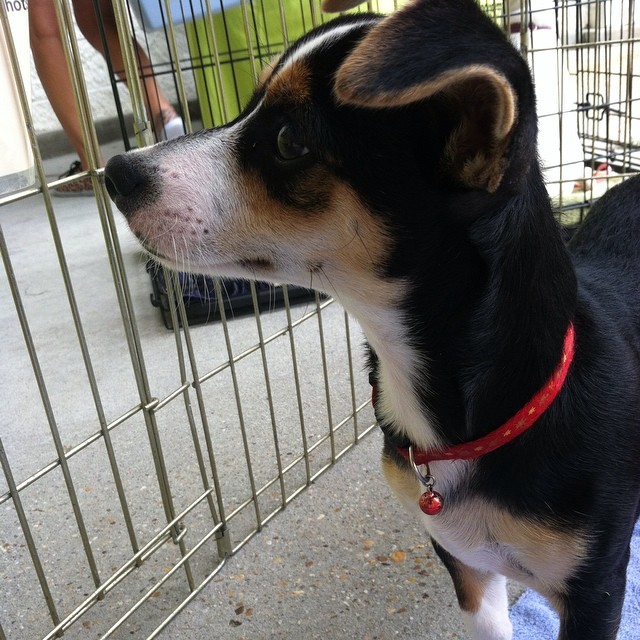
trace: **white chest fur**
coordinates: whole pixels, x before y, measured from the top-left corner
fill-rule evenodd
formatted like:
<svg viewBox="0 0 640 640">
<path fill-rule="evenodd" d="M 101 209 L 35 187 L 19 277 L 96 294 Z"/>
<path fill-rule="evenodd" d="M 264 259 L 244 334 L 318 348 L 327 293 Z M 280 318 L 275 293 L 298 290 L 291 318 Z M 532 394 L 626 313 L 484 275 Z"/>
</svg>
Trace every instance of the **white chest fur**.
<svg viewBox="0 0 640 640">
<path fill-rule="evenodd" d="M 442 512 L 436 516 L 426 516 L 420 510 L 414 496 L 422 491 L 417 482 L 412 496 L 403 494 L 402 501 L 422 522 L 430 536 L 451 554 L 467 565 L 481 571 L 501 574 L 533 588 L 551 598 L 563 592 L 567 580 L 581 563 L 587 546 L 586 540 L 529 517 L 515 516 L 485 499 L 473 496 L 455 503 L 446 504 Z M 445 462 L 437 466 L 458 465 L 457 471 L 452 469 L 447 473 L 433 465 L 431 471 L 437 480 L 443 480 L 442 490 L 446 495 L 455 490 L 456 478 L 465 473 L 460 465 L 471 464 Z"/>
<path fill-rule="evenodd" d="M 420 402 L 415 392 L 415 385 L 428 386 L 428 363 L 423 361 L 409 345 L 404 326 L 396 311 L 384 311 L 377 307 L 374 314 L 369 311 L 357 315 L 370 344 L 378 358 L 378 403 L 377 410 L 397 431 L 398 435 L 404 435 L 418 447 L 426 449 L 438 448 L 442 443 L 434 428 L 434 422 Z"/>
</svg>

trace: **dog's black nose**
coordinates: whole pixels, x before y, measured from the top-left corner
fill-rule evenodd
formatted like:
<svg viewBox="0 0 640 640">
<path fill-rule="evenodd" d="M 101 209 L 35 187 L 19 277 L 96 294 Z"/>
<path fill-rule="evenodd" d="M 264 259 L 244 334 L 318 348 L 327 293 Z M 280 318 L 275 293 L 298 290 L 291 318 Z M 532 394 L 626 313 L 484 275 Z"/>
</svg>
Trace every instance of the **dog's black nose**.
<svg viewBox="0 0 640 640">
<path fill-rule="evenodd" d="M 127 154 L 121 154 L 110 159 L 105 168 L 105 185 L 111 198 L 125 215 L 130 215 L 131 209 L 125 204 L 141 194 L 148 188 L 149 180 L 149 174 L 133 155 Z"/>
</svg>

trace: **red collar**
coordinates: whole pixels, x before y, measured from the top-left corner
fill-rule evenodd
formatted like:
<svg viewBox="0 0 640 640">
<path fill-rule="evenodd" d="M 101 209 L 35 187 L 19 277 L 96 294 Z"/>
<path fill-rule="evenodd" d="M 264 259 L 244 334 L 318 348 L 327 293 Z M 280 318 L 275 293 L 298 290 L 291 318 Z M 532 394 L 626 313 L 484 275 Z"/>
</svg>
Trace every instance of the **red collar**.
<svg viewBox="0 0 640 640">
<path fill-rule="evenodd" d="M 530 401 L 505 423 L 501 427 L 478 439 L 471 442 L 453 446 L 442 450 L 436 450 L 430 451 L 413 448 L 413 456 L 415 465 L 421 465 L 440 460 L 468 460 L 483 456 L 510 442 L 520 435 L 535 423 L 549 407 L 561 389 L 565 380 L 574 355 L 574 326 L 570 324 L 566 333 L 561 361 L 549 380 L 534 396 Z M 373 384 L 372 403 L 375 407 L 377 399 L 377 385 Z M 409 460 L 409 449 L 398 448 L 399 453 Z"/>
</svg>

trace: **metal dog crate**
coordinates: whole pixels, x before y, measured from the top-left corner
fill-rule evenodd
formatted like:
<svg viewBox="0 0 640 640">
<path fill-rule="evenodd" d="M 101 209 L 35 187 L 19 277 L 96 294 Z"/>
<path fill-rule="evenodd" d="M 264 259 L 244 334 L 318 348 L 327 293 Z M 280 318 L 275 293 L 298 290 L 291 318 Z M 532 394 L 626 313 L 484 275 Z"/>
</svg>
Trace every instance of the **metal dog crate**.
<svg viewBox="0 0 640 640">
<path fill-rule="evenodd" d="M 318 297 L 292 308 L 283 289 L 284 309 L 242 317 L 229 316 L 222 305 L 219 322 L 190 329 L 177 275 L 164 273 L 172 332 L 167 332 L 149 300 L 150 287 L 144 259 L 120 216 L 113 211 L 100 182 L 99 147 L 91 112 L 92 102 L 76 40 L 69 1 L 56 0 L 93 171 L 95 197 L 79 201 L 53 199 L 50 191 L 58 182 L 47 173 L 51 160 L 42 158 L 37 130 L 18 69 L 15 38 L 9 36 L 9 3 L 0 3 L 0 17 L 20 108 L 34 152 L 36 183 L 18 192 L 0 195 L 0 248 L 5 272 L 0 281 L 2 320 L 0 443 L 0 640 L 66 637 L 156 637 L 218 573 L 223 572 L 228 558 L 373 428 L 367 381 L 359 361 L 360 333 L 334 301 Z M 484 4 L 529 59 L 538 83 L 542 134 L 551 149 L 540 151 L 550 173 L 561 220 L 575 224 L 606 185 L 639 170 L 635 3 L 631 0 L 510 2 Z M 297 34 L 325 20 L 315 0 L 234 2 L 174 0 L 128 6 L 119 0 L 114 3 L 129 70 L 131 106 L 127 106 L 122 83 L 113 84 L 123 139 L 110 149 L 149 143 L 153 138 L 136 72 L 130 33 L 151 52 L 153 74 L 171 96 L 190 130 L 232 119 L 264 66 Z M 222 283 L 214 281 L 215 294 L 222 300 Z M 260 311 L 255 285 L 251 304 Z"/>
<path fill-rule="evenodd" d="M 539 120 L 539 153 L 547 174 L 550 194 L 558 208 L 560 221 L 573 225 L 582 218 L 588 208 L 607 188 L 640 169 L 637 82 L 639 70 L 636 49 L 638 30 L 636 24 L 635 3 L 631 0 L 506 0 L 502 21 L 513 42 L 528 59 L 536 85 Z"/>
</svg>

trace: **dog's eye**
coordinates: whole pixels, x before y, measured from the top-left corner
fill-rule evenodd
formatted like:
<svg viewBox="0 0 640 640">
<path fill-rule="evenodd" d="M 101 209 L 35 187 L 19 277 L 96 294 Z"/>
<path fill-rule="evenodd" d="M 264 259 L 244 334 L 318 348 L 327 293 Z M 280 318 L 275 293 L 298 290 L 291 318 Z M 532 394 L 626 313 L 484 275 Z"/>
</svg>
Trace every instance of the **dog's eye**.
<svg viewBox="0 0 640 640">
<path fill-rule="evenodd" d="M 291 129 L 288 125 L 284 125 L 280 130 L 277 137 L 277 152 L 281 159 L 286 160 L 294 160 L 306 155 L 310 150 L 296 139 Z"/>
</svg>

